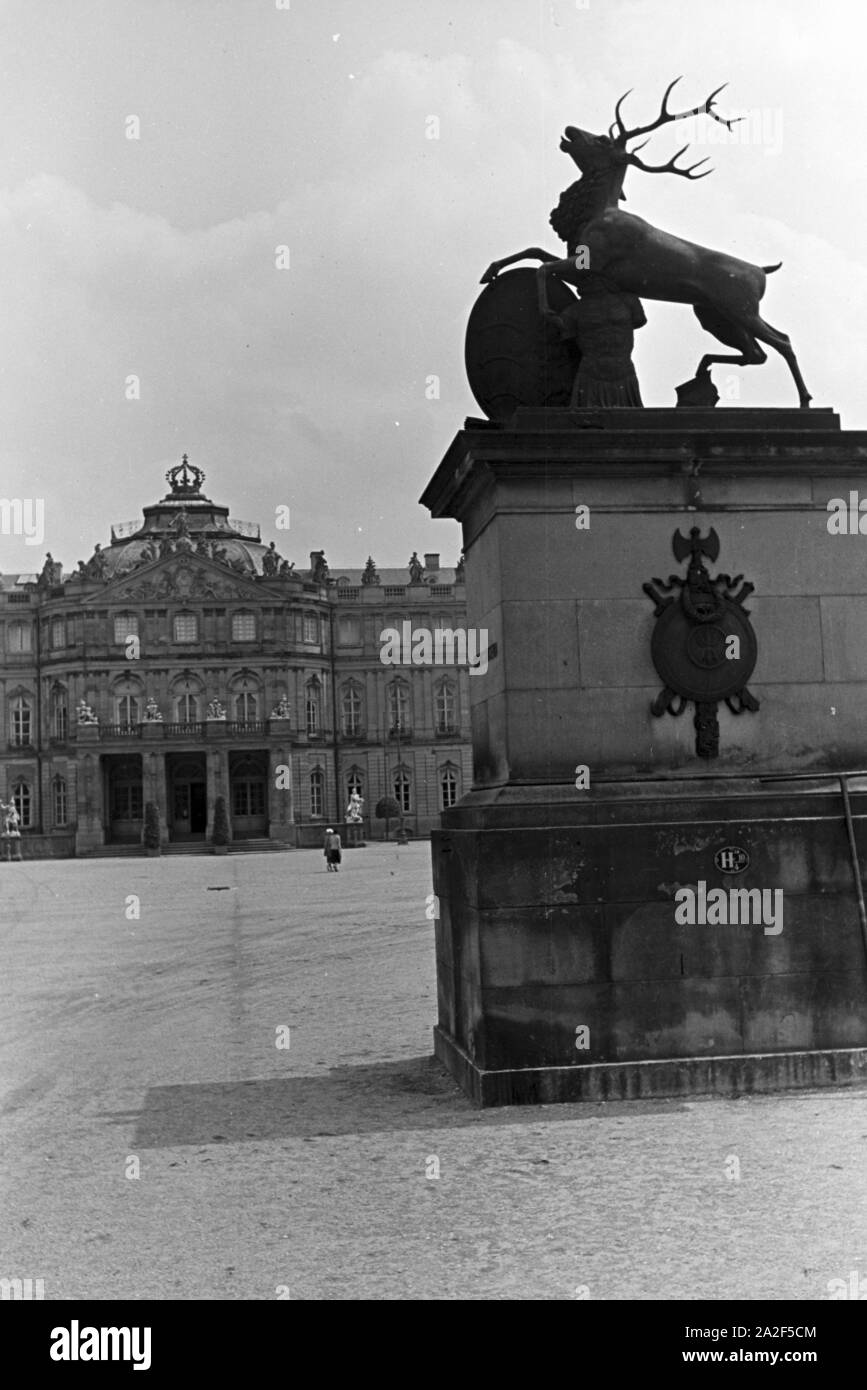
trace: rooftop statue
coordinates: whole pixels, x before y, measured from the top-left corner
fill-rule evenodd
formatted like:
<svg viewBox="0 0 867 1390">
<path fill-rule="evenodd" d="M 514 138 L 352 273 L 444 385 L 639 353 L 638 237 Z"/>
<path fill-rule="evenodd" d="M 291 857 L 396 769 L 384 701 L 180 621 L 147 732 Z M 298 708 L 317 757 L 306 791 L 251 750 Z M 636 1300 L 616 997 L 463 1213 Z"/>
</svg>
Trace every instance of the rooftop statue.
<svg viewBox="0 0 867 1390">
<path fill-rule="evenodd" d="M 703 328 L 736 352 L 732 354 L 704 354 L 696 377 L 707 376 L 712 363 L 762 364 L 768 358 L 761 344 L 768 344 L 783 356 L 795 382 L 802 408 L 811 401 L 788 336 L 768 324 L 758 313 L 768 274 L 779 266 L 757 266 L 724 253 L 696 245 L 659 229 L 619 207 L 626 173 L 631 166 L 647 173 L 671 173 L 694 181 L 713 171 L 696 172 L 706 159 L 682 168 L 677 162 L 688 145 L 663 164 L 646 164 L 638 155 L 653 132 L 673 122 L 705 115 L 730 129 L 742 117 L 724 118 L 713 108 L 721 86 L 697 107 L 674 113 L 667 104 L 678 77 L 666 89 L 658 116 L 650 124 L 627 127 L 621 113 L 628 92 L 615 103 L 615 118 L 607 134 L 596 134 L 569 126 L 561 139 L 560 149 L 571 157 L 583 176 L 564 192 L 550 218 L 553 229 L 566 244 L 566 259 L 535 246 L 492 263 L 481 280 L 492 289 L 502 269 L 522 259 L 539 260 L 540 311 L 564 316 L 563 285 L 571 285 L 581 296 L 585 287 L 604 285 L 622 317 L 622 307 L 635 297 L 691 305 Z M 491 394 L 492 361 L 488 347 L 481 350 L 473 343 L 471 317 L 467 348 L 467 365 L 473 391 L 487 409 L 484 393 Z M 538 336 L 538 325 L 530 323 L 525 309 L 523 326 L 525 358 L 530 330 Z M 557 289 L 557 303 L 546 309 L 547 285 Z M 510 292 L 512 305 L 527 291 L 514 284 Z M 546 404 L 552 402 L 520 400 L 520 385 L 511 392 L 520 404 Z M 573 389 L 571 404 L 580 404 L 581 391 Z M 481 296 L 473 312 L 476 316 L 486 298 Z M 562 359 L 554 359 L 554 368 L 562 372 Z M 597 299 L 593 314 L 598 317 L 601 302 Z M 637 146 L 630 143 L 641 136 L 647 137 Z M 581 345 L 580 316 L 576 341 Z M 503 410 L 489 412 L 502 419 Z M 473 375 L 481 381 L 481 395 Z"/>
</svg>

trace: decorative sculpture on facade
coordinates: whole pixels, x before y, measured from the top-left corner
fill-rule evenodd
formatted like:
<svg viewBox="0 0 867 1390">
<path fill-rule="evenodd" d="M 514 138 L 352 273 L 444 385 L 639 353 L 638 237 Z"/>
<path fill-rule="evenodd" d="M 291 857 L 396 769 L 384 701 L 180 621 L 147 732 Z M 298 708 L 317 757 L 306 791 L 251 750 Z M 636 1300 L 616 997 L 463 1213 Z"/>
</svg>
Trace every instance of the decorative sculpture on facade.
<svg viewBox="0 0 867 1390">
<path fill-rule="evenodd" d="M 218 699 L 214 699 L 209 702 L 206 709 L 206 720 L 210 721 L 215 720 L 226 720 L 226 712 L 224 707 Z"/>
<path fill-rule="evenodd" d="M 278 575 L 280 568 L 282 558 L 276 550 L 275 542 L 271 541 L 267 550 L 262 557 L 262 568 L 263 574 L 267 577 L 272 577 Z"/>
<path fill-rule="evenodd" d="M 77 708 L 77 722 L 81 725 L 98 725 L 99 721 L 98 717 L 90 705 L 82 698 L 79 702 Z"/>
<path fill-rule="evenodd" d="M 667 87 L 658 117 L 646 125 L 627 128 L 620 113 L 627 93 L 616 102 L 614 122 L 606 136 L 567 126 L 559 148 L 570 156 L 583 176 L 563 193 L 549 220 L 554 230 L 567 245 L 566 259 L 535 246 L 492 263 L 481 280 L 490 286 L 504 268 L 525 258 L 541 261 L 538 277 L 573 286 L 583 298 L 586 286 L 603 284 L 608 294 L 690 304 L 704 329 L 737 352 L 733 355 L 705 354 L 698 365 L 696 380 L 702 382 L 714 362 L 732 362 L 742 365 L 761 364 L 768 358 L 761 344 L 770 345 L 785 358 L 797 388 L 801 407 L 808 407 L 810 399 L 788 337 L 762 319 L 758 311 L 769 273 L 779 266 L 757 266 L 722 252 L 711 250 L 657 229 L 639 217 L 619 209 L 625 175 L 630 166 L 648 173 L 671 173 L 695 181 L 712 171 L 695 172 L 706 159 L 682 168 L 676 163 L 688 145 L 662 165 L 645 164 L 636 153 L 648 142 L 629 148 L 631 142 L 673 122 L 704 115 L 730 129 L 741 117 L 724 119 L 713 108 L 721 86 L 697 107 L 678 112 L 669 111 L 668 100 L 678 78 Z M 526 342 L 538 329 L 525 320 L 507 325 Z M 473 372 L 480 373 L 478 358 L 468 335 L 467 362 L 474 391 Z M 601 300 L 594 311 L 602 314 Z M 483 389 L 491 393 L 486 378 Z M 586 388 L 572 388 L 577 395 Z"/>
<path fill-rule="evenodd" d="M 372 585 L 379 585 L 381 582 L 372 557 L 369 555 L 362 577 L 361 584 L 367 586 Z"/>
<path fill-rule="evenodd" d="M 275 707 L 271 712 L 270 718 L 274 719 L 289 720 L 291 717 L 291 707 L 288 699 L 285 695 L 280 697 Z"/>
<path fill-rule="evenodd" d="M 56 586 L 62 583 L 62 563 L 54 561 L 50 552 L 48 551 L 38 582 L 39 587 L 49 587 Z"/>
<path fill-rule="evenodd" d="M 22 860 L 21 844 L 20 817 L 13 801 L 6 804 L 0 801 L 0 821 L 2 828 L 0 835 L 4 843 L 4 858 L 6 862 L 16 862 Z"/>
<path fill-rule="evenodd" d="M 417 552 L 414 551 L 408 563 L 408 567 L 411 584 L 419 584 L 423 582 L 423 578 L 424 568 L 419 559 Z"/>
<path fill-rule="evenodd" d="M 100 543 L 96 542 L 94 554 L 85 566 L 79 561 L 79 569 L 85 571 L 86 577 L 102 581 L 106 578 L 107 558 L 101 547 Z"/>
<path fill-rule="evenodd" d="M 360 824 L 363 820 L 363 811 L 364 799 L 359 795 L 357 791 L 353 790 L 350 797 L 346 813 L 346 819 L 348 824 Z"/>
<path fill-rule="evenodd" d="M 311 576 L 314 583 L 323 585 L 328 582 L 329 568 L 325 559 L 324 551 L 318 551 L 316 552 L 311 552 Z"/>
<path fill-rule="evenodd" d="M 163 722 L 163 716 L 154 698 L 148 696 L 143 716 L 143 722 Z"/>
</svg>

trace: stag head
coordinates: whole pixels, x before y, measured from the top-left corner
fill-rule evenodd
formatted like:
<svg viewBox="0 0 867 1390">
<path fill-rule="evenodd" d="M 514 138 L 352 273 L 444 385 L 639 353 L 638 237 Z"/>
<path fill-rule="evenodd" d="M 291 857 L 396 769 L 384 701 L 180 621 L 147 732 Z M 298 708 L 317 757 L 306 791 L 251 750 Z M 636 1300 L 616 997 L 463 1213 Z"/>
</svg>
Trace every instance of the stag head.
<svg viewBox="0 0 867 1390">
<path fill-rule="evenodd" d="M 592 175 L 632 166 L 651 173 L 671 172 L 691 179 L 704 177 L 713 170 L 694 171 L 708 161 L 706 157 L 687 167 L 679 167 L 675 161 L 688 149 L 687 144 L 664 164 L 655 166 L 644 163 L 636 152 L 647 144 L 648 140 L 630 150 L 628 143 L 640 135 L 648 136 L 660 127 L 692 116 L 707 115 L 730 130 L 743 117 L 723 118 L 714 109 L 715 99 L 727 84 L 720 85 L 701 105 L 682 112 L 671 112 L 668 108 L 668 100 L 673 88 L 682 79 L 678 77 L 671 82 L 664 93 L 658 117 L 648 125 L 626 128 L 621 116 L 621 108 L 631 89 L 618 100 L 615 109 L 615 119 L 607 135 L 598 135 L 573 127 L 566 127 L 559 148 L 570 156 L 583 175 Z"/>
</svg>

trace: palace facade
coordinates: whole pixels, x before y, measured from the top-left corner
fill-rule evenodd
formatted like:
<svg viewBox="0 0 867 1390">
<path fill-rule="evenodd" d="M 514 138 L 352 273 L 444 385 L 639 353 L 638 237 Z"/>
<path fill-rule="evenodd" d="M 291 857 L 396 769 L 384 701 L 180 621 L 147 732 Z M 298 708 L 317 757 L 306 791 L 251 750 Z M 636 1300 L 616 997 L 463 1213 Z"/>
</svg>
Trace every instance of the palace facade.
<svg viewBox="0 0 867 1390">
<path fill-rule="evenodd" d="M 373 813 L 381 797 L 397 800 L 408 833 L 424 836 L 471 784 L 467 668 L 389 667 L 380 662 L 380 632 L 407 621 L 430 630 L 465 627 L 463 568 L 443 569 L 433 553 L 404 570 L 330 570 L 321 551 L 303 571 L 261 542 L 258 525 L 238 521 L 202 493 L 204 474 L 185 458 L 167 474 L 169 493 L 143 510 L 143 521 L 112 527 L 110 543 L 69 575 L 49 554 L 41 574 L 0 577 L 0 713 L 6 733 L 0 754 L 0 800 L 15 803 L 26 855 L 82 855 L 142 846 L 144 806 L 156 803 L 163 845 L 209 846 L 216 802 L 223 797 L 233 838 L 252 847 L 320 845 L 326 824 L 343 830 L 348 799 L 354 790 L 364 798 L 364 835 L 378 838 L 386 827 Z"/>
</svg>

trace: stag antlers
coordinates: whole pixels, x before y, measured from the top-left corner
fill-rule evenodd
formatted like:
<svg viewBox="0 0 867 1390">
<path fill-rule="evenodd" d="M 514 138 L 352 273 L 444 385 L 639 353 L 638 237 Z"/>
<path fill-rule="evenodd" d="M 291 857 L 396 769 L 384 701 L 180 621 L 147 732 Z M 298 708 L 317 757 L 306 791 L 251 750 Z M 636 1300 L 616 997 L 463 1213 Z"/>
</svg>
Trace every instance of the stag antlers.
<svg viewBox="0 0 867 1390">
<path fill-rule="evenodd" d="M 626 151 L 627 142 L 640 135 L 648 135 L 664 125 L 693 116 L 706 114 L 729 130 L 745 117 L 723 118 L 714 109 L 715 99 L 728 84 L 724 83 L 710 94 L 703 104 L 683 112 L 672 112 L 668 110 L 668 99 L 674 87 L 682 78 L 677 76 L 668 86 L 663 97 L 658 117 L 651 124 L 628 129 L 624 125 L 621 116 L 622 104 L 633 89 L 629 89 L 617 102 L 615 108 L 615 122 L 609 127 L 609 138 L 626 153 L 629 163 L 648 173 L 670 172 L 692 179 L 704 177 L 713 170 L 705 170 L 699 174 L 693 173 L 710 157 L 705 157 L 694 164 L 683 168 L 677 166 L 676 161 L 690 146 L 685 145 L 663 165 L 655 166 L 647 165 L 637 157 L 637 150 L 644 148 L 648 139 L 631 151 Z"/>
</svg>

